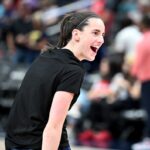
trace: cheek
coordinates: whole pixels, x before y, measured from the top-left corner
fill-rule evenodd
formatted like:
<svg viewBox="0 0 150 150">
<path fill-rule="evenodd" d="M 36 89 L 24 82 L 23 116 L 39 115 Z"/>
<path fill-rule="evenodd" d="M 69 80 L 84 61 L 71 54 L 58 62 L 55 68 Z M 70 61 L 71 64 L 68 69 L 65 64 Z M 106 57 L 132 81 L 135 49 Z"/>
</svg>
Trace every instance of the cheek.
<svg viewBox="0 0 150 150">
<path fill-rule="evenodd" d="M 88 48 L 89 46 L 90 48 L 90 41 L 87 40 L 85 36 L 81 43 L 81 47 L 86 51 Z"/>
<path fill-rule="evenodd" d="M 93 38 L 89 35 L 84 35 L 86 36 L 82 37 L 81 41 L 82 39 L 82 41 L 85 45 L 89 45 L 93 40 Z"/>
</svg>

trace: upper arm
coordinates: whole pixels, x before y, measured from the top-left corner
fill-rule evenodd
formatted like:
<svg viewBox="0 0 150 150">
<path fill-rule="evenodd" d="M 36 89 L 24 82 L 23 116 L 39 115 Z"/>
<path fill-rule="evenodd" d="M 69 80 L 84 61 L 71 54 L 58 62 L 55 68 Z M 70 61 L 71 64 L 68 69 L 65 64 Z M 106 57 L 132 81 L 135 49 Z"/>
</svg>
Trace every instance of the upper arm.
<svg viewBox="0 0 150 150">
<path fill-rule="evenodd" d="M 67 114 L 69 108 L 74 95 L 73 93 L 62 91 L 57 91 L 54 96 L 50 111 L 49 115 L 49 119 L 47 125 L 50 126 L 55 127 L 53 128 L 62 127 Z"/>
</svg>

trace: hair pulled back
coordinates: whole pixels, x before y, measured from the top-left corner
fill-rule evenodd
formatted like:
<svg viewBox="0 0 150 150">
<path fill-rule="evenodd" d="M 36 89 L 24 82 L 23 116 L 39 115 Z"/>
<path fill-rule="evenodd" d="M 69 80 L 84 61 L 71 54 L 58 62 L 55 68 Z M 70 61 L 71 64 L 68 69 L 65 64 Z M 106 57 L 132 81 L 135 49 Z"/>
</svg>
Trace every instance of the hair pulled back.
<svg viewBox="0 0 150 150">
<path fill-rule="evenodd" d="M 87 11 L 85 12 L 77 12 L 68 14 L 67 13 L 64 17 L 61 23 L 60 32 L 59 42 L 58 42 L 57 46 L 60 48 L 64 47 L 67 43 L 68 43 L 72 36 L 72 33 L 73 29 L 80 29 L 78 30 L 82 31 L 83 27 L 87 25 L 88 25 L 88 19 L 93 18 L 100 18 L 99 16 L 92 12 L 87 12 Z"/>
<path fill-rule="evenodd" d="M 60 34 L 58 42 L 56 46 L 57 47 L 61 48 L 65 46 L 70 40 L 72 36 L 72 33 L 73 29 L 77 29 L 81 31 L 82 31 L 84 26 L 88 25 L 88 19 L 93 18 L 101 18 L 98 15 L 93 12 L 87 11 L 83 12 L 79 12 L 69 13 L 64 16 L 61 22 L 60 29 Z M 56 47 L 54 46 L 49 43 L 43 48 L 43 51 L 54 48 Z"/>
</svg>

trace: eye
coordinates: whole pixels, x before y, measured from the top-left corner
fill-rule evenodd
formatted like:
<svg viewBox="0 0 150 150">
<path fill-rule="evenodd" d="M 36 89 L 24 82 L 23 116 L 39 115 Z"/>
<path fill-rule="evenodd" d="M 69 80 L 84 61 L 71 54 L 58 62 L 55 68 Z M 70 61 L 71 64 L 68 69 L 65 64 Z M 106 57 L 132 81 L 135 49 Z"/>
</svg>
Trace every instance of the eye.
<svg viewBox="0 0 150 150">
<path fill-rule="evenodd" d="M 99 35 L 99 32 L 98 31 L 94 31 L 93 34 L 95 35 Z"/>
</svg>

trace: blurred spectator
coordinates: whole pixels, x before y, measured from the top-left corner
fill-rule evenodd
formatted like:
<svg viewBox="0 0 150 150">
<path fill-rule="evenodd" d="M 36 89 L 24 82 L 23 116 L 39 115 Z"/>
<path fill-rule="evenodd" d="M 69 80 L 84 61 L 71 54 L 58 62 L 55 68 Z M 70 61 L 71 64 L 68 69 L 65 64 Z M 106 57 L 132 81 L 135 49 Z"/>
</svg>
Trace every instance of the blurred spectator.
<svg viewBox="0 0 150 150">
<path fill-rule="evenodd" d="M 112 76 L 111 75 L 111 66 L 109 61 L 107 58 L 103 58 L 101 62 L 99 64 L 99 80 L 94 83 L 93 84 L 91 88 L 88 92 L 87 94 L 88 98 L 90 101 L 89 111 L 87 113 L 87 118 L 90 120 L 91 124 L 91 129 L 95 131 L 99 131 L 105 129 L 107 129 L 108 125 L 108 121 L 110 113 L 109 112 L 109 108 L 108 104 L 107 99 L 110 93 L 110 89 L 109 88 Z"/>
<path fill-rule="evenodd" d="M 88 106 L 88 107 L 84 107 L 87 105 L 81 105 L 81 112 L 86 108 L 86 114 L 83 115 L 83 117 L 87 117 L 90 122 L 90 129 L 97 131 L 100 131 L 100 129 L 107 129 L 102 125 L 101 127 L 101 124 L 106 123 L 108 118 L 109 117 L 105 116 L 106 114 L 110 115 L 108 113 L 104 113 L 108 111 L 107 100 L 107 98 L 110 92 L 109 90 L 109 86 L 111 78 L 111 70 L 109 61 L 107 58 L 103 58 L 101 62 L 99 64 L 99 70 L 98 75 L 99 77 L 97 81 L 93 82 L 93 84 L 89 90 L 87 92 L 86 96 L 85 103 L 90 102 Z"/>
<path fill-rule="evenodd" d="M 122 21 L 123 19 L 124 21 L 124 16 L 125 16 L 129 13 L 135 11 L 137 11 L 138 4 L 137 4 L 136 0 L 121 0 L 121 1 L 118 6 L 118 19 Z"/>
<path fill-rule="evenodd" d="M 1 57 L 4 57 L 6 55 L 8 47 L 7 48 L 6 41 L 9 27 L 13 20 L 13 18 L 14 20 L 16 16 L 13 5 L 13 1 L 11 0 L 2 0 L 2 3 L 0 5 L 0 49 Z"/>
<path fill-rule="evenodd" d="M 142 16 L 144 14 L 150 13 L 150 1 L 148 0 L 138 0 L 137 3 L 138 5 L 138 9 Z"/>
<path fill-rule="evenodd" d="M 41 6 L 39 6 L 40 4 L 40 0 L 21 0 L 32 8 L 32 10 L 35 10 Z"/>
<path fill-rule="evenodd" d="M 108 99 L 110 103 L 114 103 L 116 101 L 121 101 L 130 100 L 139 100 L 140 98 L 140 83 L 133 78 L 130 72 L 131 71 L 132 61 L 130 58 L 130 56 L 129 55 L 124 58 L 124 63 L 122 65 L 122 71 L 118 73 L 116 73 L 113 77 L 110 85 L 110 89 L 111 93 Z"/>
<path fill-rule="evenodd" d="M 143 35 L 140 41 L 139 41 L 137 46 L 135 59 L 133 65 L 132 74 L 142 83 L 141 92 L 141 102 L 142 106 L 146 111 L 148 116 L 147 121 L 147 127 L 145 133 L 145 137 L 148 137 L 150 142 L 150 107 L 150 99 L 149 101 L 150 95 L 150 68 L 149 70 L 150 64 L 150 14 L 146 14 L 148 15 L 144 15 L 142 20 L 141 23 L 141 30 L 143 33 Z M 149 148 L 150 150 L 150 147 Z"/>
<path fill-rule="evenodd" d="M 45 0 L 40 2 L 42 3 L 41 4 L 42 6 L 40 12 L 41 10 L 41 19 L 44 25 L 46 26 L 50 26 L 57 23 L 59 15 L 59 9 L 55 1 L 51 1 Z"/>
<path fill-rule="evenodd" d="M 97 82 L 93 84 L 92 88 L 89 90 L 88 95 L 88 99 L 93 100 L 93 101 L 98 100 L 98 101 L 102 98 L 104 98 L 108 96 L 109 92 L 109 85 L 111 78 L 111 70 L 109 60 L 107 58 L 103 58 L 99 65 L 99 74 L 100 78 L 98 82 L 97 80 Z"/>
<path fill-rule="evenodd" d="M 113 46 L 113 51 L 117 53 L 123 53 L 125 54 L 123 55 L 134 54 L 135 49 L 136 45 L 136 44 L 141 37 L 141 33 L 138 27 L 138 21 L 133 19 L 133 18 L 130 17 L 132 16 L 126 16 L 122 22 L 122 29 L 116 34 L 113 45 L 114 47 Z"/>
<path fill-rule="evenodd" d="M 41 19 L 37 18 L 35 14 L 35 17 L 33 14 L 32 19 L 33 30 L 32 31 L 28 33 L 27 38 L 28 36 L 28 45 L 31 50 L 30 55 L 31 62 L 36 58 L 44 47 L 48 42 L 48 37 L 46 33 L 45 32 L 45 26 L 42 22 Z"/>
<path fill-rule="evenodd" d="M 11 53 L 11 56 L 13 53 L 13 63 L 31 63 L 33 61 L 32 58 L 32 51 L 29 46 L 28 43 L 29 43 L 28 34 L 33 30 L 32 17 L 31 18 L 32 11 L 31 6 L 24 2 L 25 1 L 20 1 L 17 8 L 18 15 L 19 15 L 17 19 L 14 20 L 10 27 L 10 33 L 8 35 L 8 43 L 9 49 Z"/>
<path fill-rule="evenodd" d="M 139 116 L 135 117 L 133 113 L 138 113 L 138 111 L 141 111 L 140 104 L 140 97 L 141 97 L 140 93 L 140 89 L 141 85 L 140 84 L 137 80 L 133 78 L 130 72 L 131 70 L 132 61 L 130 58 L 130 56 L 126 56 L 122 65 L 122 71 L 121 71 L 117 73 L 113 76 L 109 86 L 109 94 L 107 97 L 108 112 L 107 117 L 109 117 L 108 122 L 107 120 L 108 128 L 113 138 L 114 145 L 112 145 L 112 148 L 121 149 L 125 149 L 125 150 L 129 149 L 131 143 L 137 142 L 137 141 L 141 140 L 143 129 L 145 116 Z M 120 141 L 119 144 L 115 143 L 115 139 Z M 121 140 L 123 141 L 124 145 L 120 144 Z M 129 113 L 134 116 L 126 115 L 123 114 L 128 114 Z"/>
<path fill-rule="evenodd" d="M 126 59 L 125 63 L 123 66 L 123 73 L 119 73 L 114 76 L 112 81 L 111 69 L 111 65 L 108 59 L 104 58 L 99 65 L 99 80 L 93 83 L 93 85 L 90 90 L 86 93 L 80 93 L 85 95 L 84 100 L 85 104 L 82 103 L 79 108 L 81 108 L 81 113 L 75 125 L 75 131 L 77 135 L 77 141 L 84 145 L 85 144 L 91 145 L 93 144 L 97 147 L 104 147 L 104 142 L 107 148 L 112 148 L 109 142 L 116 138 L 122 138 L 122 140 L 132 139 L 136 140 L 141 138 L 141 133 L 142 127 L 140 131 L 135 136 L 135 130 L 142 126 L 138 124 L 139 123 L 136 119 L 132 121 L 128 124 L 121 114 L 126 110 L 138 109 L 139 105 L 140 91 L 139 93 L 140 86 L 139 82 L 134 81 L 130 74 L 131 64 L 130 60 Z M 133 129 L 132 132 L 128 132 L 125 137 L 121 137 L 125 134 L 122 128 L 126 128 L 128 131 L 131 127 Z M 106 139 L 100 134 L 104 132 L 108 134 L 107 135 L 108 139 Z M 92 137 L 99 134 L 99 140 L 97 141 Z M 90 100 L 90 104 L 88 106 L 86 105 Z M 136 128 L 135 123 L 136 121 L 138 125 Z M 114 148 L 120 148 L 118 145 Z M 86 107 L 86 111 L 82 112 Z M 120 149 L 124 149 L 122 145 Z M 103 140 L 103 144 L 102 143 Z"/>
<path fill-rule="evenodd" d="M 76 109 L 76 115 L 78 111 L 78 117 L 77 117 L 79 120 L 79 117 L 83 117 L 88 113 L 91 103 L 95 101 L 99 101 L 104 98 L 109 94 L 109 84 L 111 76 L 110 69 L 109 60 L 108 62 L 107 58 L 104 58 L 99 64 L 99 70 L 94 77 L 94 79 L 91 78 L 93 78 L 92 75 L 87 77 L 89 81 L 90 80 L 93 80 L 91 84 L 93 85 L 89 88 L 91 89 L 86 90 L 82 87 L 80 95 L 77 102 L 76 108 L 72 109 L 70 114 L 74 115 L 73 114 L 73 113 Z M 98 79 L 95 79 L 96 78 Z"/>
</svg>

